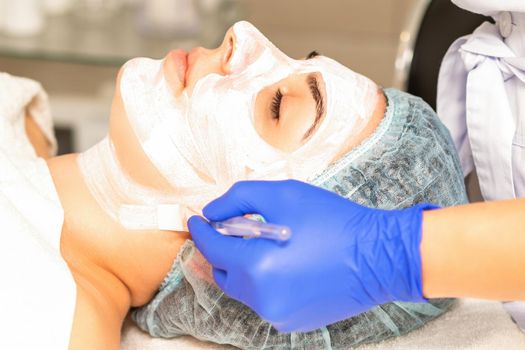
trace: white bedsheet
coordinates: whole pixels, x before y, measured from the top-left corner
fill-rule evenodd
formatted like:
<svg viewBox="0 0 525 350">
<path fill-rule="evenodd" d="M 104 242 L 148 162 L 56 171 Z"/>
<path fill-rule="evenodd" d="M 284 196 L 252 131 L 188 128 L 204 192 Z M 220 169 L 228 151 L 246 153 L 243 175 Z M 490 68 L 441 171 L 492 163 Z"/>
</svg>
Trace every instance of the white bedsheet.
<svg viewBox="0 0 525 350">
<path fill-rule="evenodd" d="M 484 350 L 502 349 L 511 350 L 525 349 L 525 333 L 521 332 L 499 302 L 464 299 L 459 302 L 452 310 L 420 329 L 405 336 L 385 341 L 381 343 L 362 346 L 358 350 L 380 350 L 387 349 L 392 350 L 431 349 Z M 200 341 L 188 336 L 169 340 L 163 339 L 154 339 L 139 329 L 129 321 L 124 325 L 122 335 L 121 350 L 195 350 L 199 349 L 213 350 L 234 348 Z"/>
</svg>

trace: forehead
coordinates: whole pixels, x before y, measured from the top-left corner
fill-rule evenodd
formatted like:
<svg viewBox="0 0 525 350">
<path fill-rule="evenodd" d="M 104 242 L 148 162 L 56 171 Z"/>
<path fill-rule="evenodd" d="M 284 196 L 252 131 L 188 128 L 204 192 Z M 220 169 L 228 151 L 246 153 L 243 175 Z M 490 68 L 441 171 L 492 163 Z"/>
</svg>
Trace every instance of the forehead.
<svg viewBox="0 0 525 350">
<path fill-rule="evenodd" d="M 246 21 L 242 21 L 234 24 L 231 30 L 235 35 L 235 50 L 238 54 L 232 57 L 231 67 L 233 72 L 244 73 L 252 72 L 257 76 L 265 75 L 269 76 L 273 76 L 273 83 L 286 78 L 292 74 L 300 74 L 304 73 L 317 72 L 321 73 L 323 81 L 326 82 L 328 90 L 339 85 L 347 85 L 342 83 L 349 81 L 353 81 L 355 73 L 348 68 L 336 61 L 325 56 L 319 56 L 307 60 L 290 58 L 278 48 L 252 24 Z"/>
</svg>

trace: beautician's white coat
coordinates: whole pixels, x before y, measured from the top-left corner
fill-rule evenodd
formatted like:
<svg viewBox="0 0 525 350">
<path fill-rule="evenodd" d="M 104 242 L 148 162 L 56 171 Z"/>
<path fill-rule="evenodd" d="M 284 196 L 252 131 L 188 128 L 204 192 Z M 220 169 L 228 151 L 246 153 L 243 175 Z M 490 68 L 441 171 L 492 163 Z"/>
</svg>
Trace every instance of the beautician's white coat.
<svg viewBox="0 0 525 350">
<path fill-rule="evenodd" d="M 449 49 L 443 61 L 439 77 L 437 103 L 437 111 L 442 120 L 450 130 L 459 153 L 465 176 L 476 168 L 480 183 L 481 190 L 485 200 L 507 199 L 525 196 L 525 0 L 452 0 L 456 5 L 469 11 L 494 17 L 496 24 L 484 23 L 471 34 L 456 40 Z"/>
</svg>

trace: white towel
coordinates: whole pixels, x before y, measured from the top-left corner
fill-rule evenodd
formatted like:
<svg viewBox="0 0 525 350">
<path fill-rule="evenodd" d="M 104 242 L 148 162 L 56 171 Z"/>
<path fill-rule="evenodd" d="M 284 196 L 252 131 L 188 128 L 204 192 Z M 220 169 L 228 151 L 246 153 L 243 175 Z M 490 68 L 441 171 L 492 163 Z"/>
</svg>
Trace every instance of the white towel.
<svg viewBox="0 0 525 350">
<path fill-rule="evenodd" d="M 70 271 L 60 252 L 60 240 L 63 221 L 63 211 L 50 174 L 45 161 L 37 156 L 29 141 L 24 128 L 24 119 L 27 110 L 54 146 L 52 123 L 45 93 L 37 82 L 0 73 L 0 274 L 1 278 L 0 299 L 0 349 L 68 349 L 76 301 L 76 287 Z"/>
<path fill-rule="evenodd" d="M 53 122 L 51 116 L 48 98 L 40 83 L 26 78 L 13 76 L 9 74 L 0 72 L 0 148 L 9 147 L 5 149 L 11 156 L 16 152 L 18 157 L 26 158 L 28 156 L 36 157 L 35 153 L 28 139 L 24 129 L 25 123 L 24 118 L 27 111 L 34 120 L 50 143 L 52 150 L 52 154 L 56 154 L 57 144 L 53 130 Z"/>
</svg>

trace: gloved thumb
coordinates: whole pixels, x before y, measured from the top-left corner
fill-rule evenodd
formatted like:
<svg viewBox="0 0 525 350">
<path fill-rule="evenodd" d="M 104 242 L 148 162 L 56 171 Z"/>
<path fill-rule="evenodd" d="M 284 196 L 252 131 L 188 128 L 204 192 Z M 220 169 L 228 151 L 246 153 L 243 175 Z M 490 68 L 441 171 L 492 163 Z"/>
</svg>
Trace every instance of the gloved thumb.
<svg viewBox="0 0 525 350">
<path fill-rule="evenodd" d="M 204 256 L 214 267 L 225 270 L 230 266 L 230 260 L 236 255 L 232 253 L 238 244 L 238 240 L 242 240 L 242 238 L 228 236 L 224 236 L 219 233 L 213 228 L 202 218 L 198 216 L 192 216 L 188 221 L 188 227 L 195 245 Z"/>
</svg>

